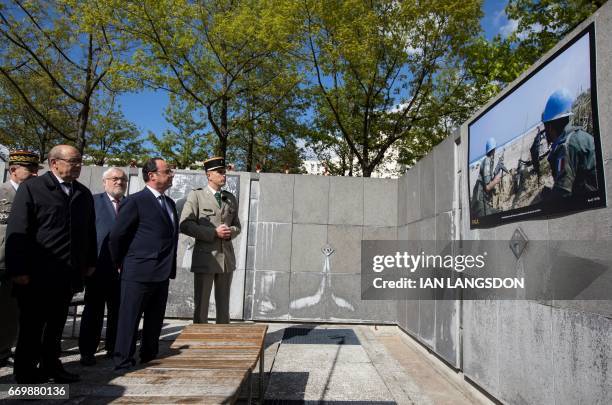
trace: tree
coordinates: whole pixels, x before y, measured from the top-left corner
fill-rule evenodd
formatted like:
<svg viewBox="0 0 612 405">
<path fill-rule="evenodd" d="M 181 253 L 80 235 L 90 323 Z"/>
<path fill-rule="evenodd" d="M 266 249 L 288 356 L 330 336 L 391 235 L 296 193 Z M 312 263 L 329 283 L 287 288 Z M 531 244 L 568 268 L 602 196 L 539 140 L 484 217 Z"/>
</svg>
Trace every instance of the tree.
<svg viewBox="0 0 612 405">
<path fill-rule="evenodd" d="M 149 150 L 143 146 L 143 141 L 138 130 L 134 124 L 126 119 L 116 104 L 114 94 L 110 98 L 102 99 L 94 104 L 91 122 L 89 126 L 87 138 L 89 140 L 85 152 L 86 160 L 90 160 L 93 164 L 101 166 L 109 164 L 116 166 L 126 166 L 133 161 L 143 161 Z"/>
<path fill-rule="evenodd" d="M 0 49 L 0 74 L 20 97 L 29 110 L 43 125 L 75 145 L 83 153 L 87 143 L 86 135 L 90 117 L 92 99 L 101 86 L 113 87 L 116 91 L 128 84 L 116 74 L 116 61 L 126 48 L 109 23 L 109 17 L 113 9 L 111 1 L 43 0 L 35 1 L 15 0 L 8 4 L 0 5 L 0 35 L 3 39 Z M 57 116 L 37 100 L 35 92 L 20 79 L 24 77 L 33 77 L 45 86 L 54 89 L 56 103 L 63 105 L 62 113 L 71 115 L 71 126 L 66 126 L 63 117 L 59 122 Z"/>
<path fill-rule="evenodd" d="M 538 1 L 524 0 L 510 0 L 505 9 L 509 19 L 517 21 L 517 29 L 505 40 L 513 46 L 513 57 L 525 70 L 556 44 L 580 23 L 592 14 L 607 1 L 605 0 L 542 0 Z"/>
<path fill-rule="evenodd" d="M 204 0 L 197 1 L 177 0 L 165 0 L 154 2 L 125 3 L 117 13 L 124 28 L 132 40 L 140 44 L 141 48 L 134 56 L 135 65 L 142 67 L 137 73 L 142 82 L 154 88 L 162 88 L 202 110 L 212 130 L 217 137 L 216 154 L 225 156 L 229 137 L 240 130 L 239 125 L 246 125 L 249 115 L 245 105 L 239 100 L 243 92 L 256 93 L 269 100 L 265 105 L 266 110 L 254 112 L 256 117 L 272 109 L 292 91 L 299 81 L 299 76 L 291 66 L 291 58 L 285 57 L 298 45 L 292 36 L 296 26 L 291 10 L 294 2 L 265 0 L 256 1 Z"/>
<path fill-rule="evenodd" d="M 197 113 L 193 102 L 183 102 L 175 96 L 171 96 L 169 104 L 166 110 L 165 117 L 177 130 L 167 130 L 159 137 L 152 133 L 149 133 L 148 139 L 153 145 L 156 152 L 170 162 L 170 164 L 180 169 L 191 168 L 201 168 L 202 164 L 212 153 L 215 144 L 213 135 L 206 132 L 206 123 Z"/>
<path fill-rule="evenodd" d="M 302 12 L 306 19 L 306 46 L 310 67 L 315 77 L 316 112 L 326 128 L 333 124 L 333 133 L 339 133 L 348 147 L 349 153 L 358 163 L 363 176 L 369 177 L 374 169 L 382 162 L 388 150 L 399 141 L 439 136 L 435 132 L 451 123 L 459 123 L 469 116 L 477 102 L 467 97 L 474 90 L 469 71 L 463 68 L 469 45 L 479 33 L 480 1 L 455 2 L 450 0 L 431 2 L 406 1 L 398 2 L 393 0 L 369 2 L 357 0 L 318 2 L 304 1 Z"/>
</svg>

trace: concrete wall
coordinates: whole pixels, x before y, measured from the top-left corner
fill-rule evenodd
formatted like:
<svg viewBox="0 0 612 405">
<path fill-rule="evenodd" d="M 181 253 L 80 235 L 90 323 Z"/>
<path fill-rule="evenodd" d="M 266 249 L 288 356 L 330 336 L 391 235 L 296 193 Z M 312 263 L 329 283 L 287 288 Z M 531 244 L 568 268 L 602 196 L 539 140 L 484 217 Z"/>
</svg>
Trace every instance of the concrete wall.
<svg viewBox="0 0 612 405">
<path fill-rule="evenodd" d="M 397 181 L 393 180 L 276 174 L 262 174 L 252 180 L 249 224 L 245 306 L 245 318 L 269 320 L 338 321 L 363 322 L 396 322 L 396 304 L 390 301 L 362 301 L 360 297 L 360 244 L 362 239 L 397 239 Z"/>
<path fill-rule="evenodd" d="M 612 375 L 609 368 L 612 363 L 612 301 L 553 301 L 544 302 L 522 301 L 467 301 L 463 303 L 463 370 L 466 376 L 505 403 L 562 404 L 586 403 L 612 404 Z M 530 240 L 612 240 L 612 208 L 593 210 L 553 219 L 544 219 L 506 225 L 486 230 L 470 230 L 467 193 L 461 193 L 461 206 L 466 208 L 461 221 L 462 239 L 481 239 L 508 240 L 519 225 Z M 610 82 L 612 75 L 612 3 L 608 2 L 593 16 L 541 59 L 545 60 L 594 20 L 595 20 L 597 88 L 601 140 L 607 186 L 608 207 L 612 196 L 609 189 L 612 179 L 612 86 Z M 467 167 L 465 160 L 467 153 L 467 125 L 461 127 L 461 168 Z M 530 252 L 524 259 L 526 272 L 543 270 L 528 265 Z M 584 253 L 582 258 L 588 263 L 593 259 Z"/>
</svg>

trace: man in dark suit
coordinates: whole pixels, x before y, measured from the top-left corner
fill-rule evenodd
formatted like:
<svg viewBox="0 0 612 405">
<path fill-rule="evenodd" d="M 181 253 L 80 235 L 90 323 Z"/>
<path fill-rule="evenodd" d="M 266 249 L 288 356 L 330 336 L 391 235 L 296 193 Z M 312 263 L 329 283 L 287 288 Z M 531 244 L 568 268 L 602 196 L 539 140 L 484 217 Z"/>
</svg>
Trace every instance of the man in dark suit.
<svg viewBox="0 0 612 405">
<path fill-rule="evenodd" d="M 146 186 L 143 190 L 127 197 L 121 206 L 117 221 L 110 234 L 110 251 L 114 262 L 121 266 L 121 278 L 120 309 L 114 359 L 117 370 L 128 369 L 135 364 L 134 356 L 137 331 L 141 317 L 144 316 L 140 353 L 141 364 L 156 358 L 158 351 L 158 343 L 167 302 L 169 279 L 176 276 L 176 255 L 178 240 L 178 219 L 175 203 L 163 193 L 172 186 L 173 171 L 162 158 L 154 158 L 147 161 L 143 168 L 143 176 Z"/>
<path fill-rule="evenodd" d="M 58 145 L 51 149 L 48 156 L 50 171 L 41 176 L 33 178 L 21 184 L 16 194 L 7 229 L 6 255 L 7 271 L 12 278 L 20 312 L 19 323 L 19 333 L 15 356 L 14 373 L 17 383 L 41 383 L 51 379 L 58 383 L 67 383 L 79 380 L 79 376 L 65 371 L 60 360 L 62 332 L 66 321 L 69 304 L 74 292 L 82 290 L 83 276 L 91 273 L 95 270 L 96 254 L 95 213 L 92 195 L 88 189 L 76 180 L 80 174 L 82 161 L 79 151 L 70 145 Z"/>
<path fill-rule="evenodd" d="M 81 321 L 79 337 L 80 363 L 88 367 L 95 364 L 95 354 L 99 345 L 104 318 L 105 305 L 107 309 L 107 321 L 105 346 L 108 356 L 113 356 L 118 316 L 120 287 L 118 267 L 114 265 L 110 255 L 109 244 L 109 236 L 116 219 L 121 201 L 125 195 L 128 179 L 126 173 L 118 168 L 110 168 L 103 173 L 102 180 L 105 192 L 94 195 L 94 202 L 96 214 L 96 225 L 98 256 L 95 272 L 86 281 L 85 304 Z"/>
</svg>

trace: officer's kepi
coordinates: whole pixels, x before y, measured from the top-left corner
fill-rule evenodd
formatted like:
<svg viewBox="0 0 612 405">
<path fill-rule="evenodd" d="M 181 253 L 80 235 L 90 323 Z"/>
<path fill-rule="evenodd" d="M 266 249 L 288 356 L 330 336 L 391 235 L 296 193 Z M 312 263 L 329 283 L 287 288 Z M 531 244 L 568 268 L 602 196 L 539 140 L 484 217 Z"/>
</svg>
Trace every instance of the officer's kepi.
<svg viewBox="0 0 612 405">
<path fill-rule="evenodd" d="M 225 162 L 224 158 L 220 157 L 214 157 L 209 159 L 204 162 L 204 167 L 206 171 L 214 170 L 222 168 L 225 168 Z"/>
</svg>

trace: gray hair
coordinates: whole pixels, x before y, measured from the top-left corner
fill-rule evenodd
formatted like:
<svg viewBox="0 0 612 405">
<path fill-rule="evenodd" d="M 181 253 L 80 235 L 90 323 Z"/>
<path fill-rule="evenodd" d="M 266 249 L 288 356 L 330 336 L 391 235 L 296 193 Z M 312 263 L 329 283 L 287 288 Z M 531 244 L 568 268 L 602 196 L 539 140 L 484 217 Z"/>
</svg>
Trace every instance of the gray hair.
<svg viewBox="0 0 612 405">
<path fill-rule="evenodd" d="M 106 179 L 109 174 L 114 171 L 118 171 L 122 173 L 124 177 L 128 178 L 127 177 L 127 175 L 123 169 L 116 167 L 111 167 L 104 171 L 102 178 L 103 180 Z"/>
</svg>

